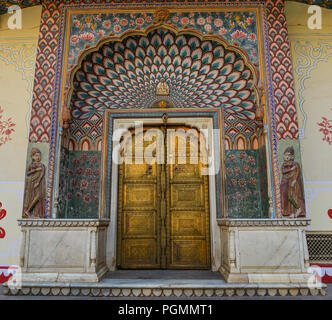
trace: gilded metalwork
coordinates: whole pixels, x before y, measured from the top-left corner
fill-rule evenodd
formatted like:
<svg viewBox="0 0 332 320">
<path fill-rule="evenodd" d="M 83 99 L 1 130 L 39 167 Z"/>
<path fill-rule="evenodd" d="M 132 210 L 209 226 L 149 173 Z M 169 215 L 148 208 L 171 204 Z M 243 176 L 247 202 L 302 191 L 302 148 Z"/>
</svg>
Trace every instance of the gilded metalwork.
<svg viewBox="0 0 332 320">
<path fill-rule="evenodd" d="M 170 12 L 165 8 L 161 8 L 157 10 L 156 10 L 154 14 L 154 23 L 167 23 L 170 18 Z"/>
<path fill-rule="evenodd" d="M 163 117 L 163 124 L 157 127 L 155 131 L 164 134 L 153 139 L 144 139 L 144 150 L 155 144 L 157 152 L 155 159 L 147 164 L 123 164 L 119 166 L 118 217 L 118 268 L 142 268 L 181 269 L 210 269 L 209 201 L 208 186 L 208 176 L 202 175 L 203 161 L 199 161 L 195 164 L 191 164 L 191 142 L 185 141 L 185 151 L 181 153 L 181 136 L 177 136 L 179 128 L 186 133 L 193 129 L 171 125 L 167 123 L 168 118 L 166 113 Z M 149 131 L 152 127 L 144 127 L 143 135 Z M 133 158 L 137 157 L 134 152 L 125 153 L 122 154 L 130 154 Z M 136 138 L 132 129 L 132 141 Z M 172 142 L 175 147 L 171 149 Z M 128 144 L 132 150 L 132 146 Z"/>
<path fill-rule="evenodd" d="M 165 81 L 161 81 L 157 84 L 156 89 L 156 95 L 159 96 L 168 96 L 170 94 L 170 90 L 168 85 Z"/>
</svg>

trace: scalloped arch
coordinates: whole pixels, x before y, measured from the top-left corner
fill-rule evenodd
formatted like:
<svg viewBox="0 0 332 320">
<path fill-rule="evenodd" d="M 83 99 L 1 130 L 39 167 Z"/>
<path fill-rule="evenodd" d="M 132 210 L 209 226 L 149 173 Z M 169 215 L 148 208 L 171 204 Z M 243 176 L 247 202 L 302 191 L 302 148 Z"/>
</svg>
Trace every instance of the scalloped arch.
<svg viewBox="0 0 332 320">
<path fill-rule="evenodd" d="M 124 33 L 120 38 L 108 37 L 101 40 L 95 48 L 90 48 L 81 53 L 77 66 L 72 69 L 71 76 L 72 87 L 69 96 L 73 119 L 80 120 L 90 119 L 95 113 L 101 114 L 107 109 L 118 109 L 147 108 L 152 107 L 159 98 L 156 94 L 156 86 L 162 80 L 166 82 L 170 89 L 170 94 L 167 98 L 173 106 L 180 108 L 194 108 L 223 107 L 227 113 L 232 114 L 243 120 L 252 120 L 255 115 L 254 103 L 257 80 L 256 70 L 249 60 L 248 56 L 239 47 L 230 46 L 223 38 L 216 36 L 205 36 L 200 34 L 195 30 L 185 30 L 177 31 L 173 26 L 155 25 L 143 31 L 132 31 Z"/>
</svg>

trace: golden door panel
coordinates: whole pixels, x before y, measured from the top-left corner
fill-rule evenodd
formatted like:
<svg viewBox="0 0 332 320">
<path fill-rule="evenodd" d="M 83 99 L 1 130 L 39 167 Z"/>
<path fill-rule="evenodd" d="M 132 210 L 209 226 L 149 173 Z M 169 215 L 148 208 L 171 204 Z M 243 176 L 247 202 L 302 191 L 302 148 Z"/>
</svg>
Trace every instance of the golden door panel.
<svg viewBox="0 0 332 320">
<path fill-rule="evenodd" d="M 171 193 L 171 208 L 189 208 L 193 209 L 198 207 L 199 209 L 204 208 L 204 184 L 172 184 L 170 189 Z"/>
<path fill-rule="evenodd" d="M 154 238 L 156 234 L 156 214 L 154 211 L 148 212 L 150 211 L 140 211 L 142 212 L 130 211 L 128 212 L 124 211 L 123 216 L 123 237 L 146 237 L 144 238 L 152 237 Z"/>
<path fill-rule="evenodd" d="M 125 164 L 124 176 L 125 180 L 145 180 L 143 181 L 150 180 L 156 180 L 156 165 L 140 164 Z"/>
<path fill-rule="evenodd" d="M 124 198 L 124 202 L 123 204 L 124 210 L 132 208 L 133 209 L 140 209 L 144 208 L 152 210 L 156 208 L 156 185 L 152 184 L 141 184 L 135 183 L 137 184 L 126 183 L 123 188 Z"/>
<path fill-rule="evenodd" d="M 127 268 L 152 268 L 158 266 L 157 261 L 157 241 L 154 239 L 140 239 L 134 238 L 136 239 L 127 239 L 124 243 L 123 250 L 123 254 L 122 267 Z"/>
<path fill-rule="evenodd" d="M 206 216 L 205 212 L 185 211 L 172 211 L 170 216 L 171 222 L 171 237 L 182 236 L 204 236 L 205 238 L 206 232 Z"/>
<path fill-rule="evenodd" d="M 171 170 L 170 171 L 170 176 L 171 180 L 176 181 L 181 181 L 190 179 L 191 180 L 195 180 L 200 181 L 201 179 L 201 170 L 200 165 L 196 164 L 176 164 L 170 166 Z"/>
<path fill-rule="evenodd" d="M 208 268 L 209 264 L 207 253 L 206 240 L 191 240 L 193 239 L 186 240 L 180 239 L 182 240 L 173 240 L 171 248 L 171 266 L 174 268 L 187 268 L 189 267 L 193 269 L 200 268 Z"/>
</svg>

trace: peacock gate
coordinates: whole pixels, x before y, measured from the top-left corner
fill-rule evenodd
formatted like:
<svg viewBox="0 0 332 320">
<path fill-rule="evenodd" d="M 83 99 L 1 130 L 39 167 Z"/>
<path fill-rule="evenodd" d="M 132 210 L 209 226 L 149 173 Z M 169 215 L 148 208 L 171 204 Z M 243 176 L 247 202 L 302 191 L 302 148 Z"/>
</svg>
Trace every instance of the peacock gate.
<svg viewBox="0 0 332 320">
<path fill-rule="evenodd" d="M 135 1 L 86 1 L 78 4 L 74 1 L 42 1 L 41 18 L 33 91 L 22 212 L 18 224 L 21 234 L 19 262 L 22 283 L 18 289 L 6 287 L 6 294 L 96 295 L 101 296 L 161 296 L 165 295 L 218 296 L 231 292 L 235 294 L 295 294 L 325 293 L 325 284 L 313 289 L 306 236 L 310 223 L 305 198 L 291 52 L 282 0 L 244 1 L 177 1 L 160 3 Z M 135 271 L 139 269 L 187 272 L 206 270 L 218 275 L 221 279 L 168 282 L 161 277 L 157 286 L 147 280 L 139 285 L 133 279 L 124 285 L 115 278 L 119 270 Z"/>
</svg>

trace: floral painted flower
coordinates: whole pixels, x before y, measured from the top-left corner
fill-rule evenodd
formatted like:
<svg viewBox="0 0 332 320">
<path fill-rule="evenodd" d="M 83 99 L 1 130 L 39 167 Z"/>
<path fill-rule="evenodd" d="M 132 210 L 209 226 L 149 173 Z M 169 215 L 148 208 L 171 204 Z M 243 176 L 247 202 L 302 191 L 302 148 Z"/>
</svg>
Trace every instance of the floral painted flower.
<svg viewBox="0 0 332 320">
<path fill-rule="evenodd" d="M 121 19 L 120 21 L 120 25 L 123 26 L 129 25 L 128 24 L 128 20 L 126 19 Z"/>
<path fill-rule="evenodd" d="M 206 24 L 205 23 L 205 19 L 201 17 L 197 19 L 197 24 L 202 25 Z"/>
<path fill-rule="evenodd" d="M 195 25 L 195 20 L 193 19 L 191 19 L 190 22 L 191 25 Z"/>
<path fill-rule="evenodd" d="M 233 175 L 233 169 L 231 168 L 227 168 L 227 170 L 226 170 L 228 175 Z"/>
<path fill-rule="evenodd" d="M 238 30 L 234 31 L 231 35 L 231 37 L 234 39 L 242 39 L 246 37 L 247 35 L 246 33 L 240 30 Z"/>
<path fill-rule="evenodd" d="M 75 27 L 79 27 L 80 25 L 80 21 L 76 19 L 75 20 L 74 18 L 73 23 Z"/>
<path fill-rule="evenodd" d="M 194 17 L 194 13 L 192 11 L 189 15 L 190 18 Z"/>
<path fill-rule="evenodd" d="M 98 195 L 96 194 L 93 195 L 94 200 L 98 201 L 96 200 L 98 200 Z"/>
<path fill-rule="evenodd" d="M 87 189 L 89 184 L 87 180 L 83 179 L 80 184 L 80 190 L 84 190 Z"/>
<path fill-rule="evenodd" d="M 256 175 L 257 173 L 257 169 L 253 169 L 252 172 L 252 174 Z"/>
<path fill-rule="evenodd" d="M 250 171 L 250 167 L 246 165 L 243 167 L 243 168 L 246 173 L 249 173 Z"/>
<path fill-rule="evenodd" d="M 231 179 L 231 182 L 232 186 L 236 186 L 237 184 L 237 180 L 235 179 Z"/>
<path fill-rule="evenodd" d="M 181 20 L 181 22 L 184 26 L 185 25 L 189 24 L 189 18 L 185 17 L 184 16 Z"/>
<path fill-rule="evenodd" d="M 90 168 L 86 168 L 84 175 L 90 177 L 92 174 L 92 169 Z"/>
<path fill-rule="evenodd" d="M 93 171 L 95 172 L 93 172 L 95 176 L 99 176 L 99 170 L 97 169 L 95 170 Z"/>
<path fill-rule="evenodd" d="M 100 21 L 102 20 L 102 15 L 100 14 L 99 13 L 96 17 L 97 20 Z"/>
<path fill-rule="evenodd" d="M 132 13 L 130 14 L 131 18 L 135 18 L 136 14 L 134 13 Z"/>
<path fill-rule="evenodd" d="M 90 163 L 93 165 L 94 164 L 98 162 L 98 160 L 97 156 L 92 156 L 91 159 Z"/>
<path fill-rule="evenodd" d="M 237 192 L 235 196 L 235 198 L 239 201 L 241 201 L 243 199 L 243 195 L 241 193 Z"/>
<path fill-rule="evenodd" d="M 233 154 L 229 156 L 229 160 L 232 162 L 235 162 L 236 158 L 235 159 L 235 154 L 234 156 Z"/>
<path fill-rule="evenodd" d="M 144 23 L 144 19 L 142 18 L 137 18 L 136 20 L 136 24 L 139 25 L 143 25 Z"/>
<path fill-rule="evenodd" d="M 95 37 L 93 33 L 89 32 L 85 32 L 81 34 L 80 34 L 79 38 L 84 41 L 94 41 Z"/>
<path fill-rule="evenodd" d="M 218 18 L 219 19 L 215 19 L 214 22 L 215 26 L 217 27 L 221 27 L 223 25 L 223 21 L 222 20 Z"/>
<path fill-rule="evenodd" d="M 114 23 L 117 24 L 119 23 L 119 18 L 116 17 L 114 20 Z"/>
<path fill-rule="evenodd" d="M 256 179 L 257 178 L 253 177 L 249 180 L 249 183 L 255 186 L 256 184 Z"/>
<path fill-rule="evenodd" d="M 218 33 L 221 35 L 225 35 L 228 31 L 226 30 L 228 29 L 223 28 L 219 29 Z"/>
<path fill-rule="evenodd" d="M 241 169 L 239 167 L 235 167 L 235 174 L 238 175 L 241 173 Z"/>
<path fill-rule="evenodd" d="M 249 26 L 250 25 L 254 22 L 254 18 L 250 17 L 248 17 L 246 21 L 247 25 Z"/>
<path fill-rule="evenodd" d="M 76 174 L 81 175 L 83 172 L 83 168 L 79 167 L 81 168 L 77 168 L 76 170 Z"/>
<path fill-rule="evenodd" d="M 77 198 L 81 198 L 82 194 L 82 193 L 78 191 L 77 193 L 76 191 L 76 196 Z"/>
<path fill-rule="evenodd" d="M 254 33 L 250 33 L 248 36 L 248 39 L 253 42 L 256 41 L 257 38 L 255 34 Z"/>
<path fill-rule="evenodd" d="M 248 163 L 252 164 L 250 165 L 255 165 L 256 164 L 255 159 L 253 156 L 249 156 L 247 162 L 248 160 Z"/>
<path fill-rule="evenodd" d="M 69 175 L 73 175 L 74 173 L 74 171 L 73 170 L 69 170 L 68 173 Z"/>
<path fill-rule="evenodd" d="M 71 40 L 70 40 L 72 44 L 77 44 L 79 40 L 79 37 L 77 35 L 73 35 L 72 37 L 71 35 Z"/>
<path fill-rule="evenodd" d="M 72 199 L 72 193 L 68 193 L 67 196 L 68 201 L 69 200 Z"/>
<path fill-rule="evenodd" d="M 242 178 L 238 180 L 238 185 L 242 187 L 245 187 L 246 185 L 246 180 L 243 178 Z"/>
<path fill-rule="evenodd" d="M 209 15 L 206 19 L 207 23 L 211 23 L 212 21 L 212 17 L 210 16 Z"/>
<path fill-rule="evenodd" d="M 206 24 L 204 27 L 204 29 L 208 32 L 210 32 L 212 28 L 210 24 Z"/>
<path fill-rule="evenodd" d="M 72 163 L 74 167 L 77 167 L 80 163 L 79 159 L 75 158 L 76 159 L 73 159 Z"/>
<path fill-rule="evenodd" d="M 121 30 L 121 26 L 119 25 L 115 25 L 113 29 L 113 30 L 115 33 L 119 33 Z"/>
<path fill-rule="evenodd" d="M 105 29 L 109 29 L 111 27 L 111 23 L 110 20 L 105 20 L 102 25 Z"/>
<path fill-rule="evenodd" d="M 102 29 L 98 31 L 98 35 L 102 36 L 103 37 L 105 35 L 105 31 Z"/>
<path fill-rule="evenodd" d="M 179 17 L 178 16 L 174 16 L 172 19 L 174 23 L 175 21 L 175 23 L 179 21 Z"/>
<path fill-rule="evenodd" d="M 146 18 L 146 22 L 150 23 L 152 21 L 152 17 L 151 16 L 147 16 Z"/>
<path fill-rule="evenodd" d="M 85 201 L 83 202 L 89 203 L 91 201 L 91 197 L 89 193 L 85 195 L 83 199 Z"/>
</svg>

